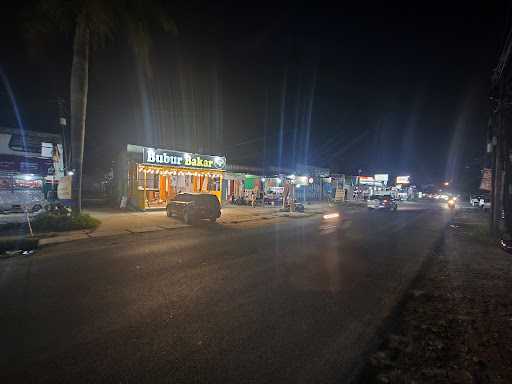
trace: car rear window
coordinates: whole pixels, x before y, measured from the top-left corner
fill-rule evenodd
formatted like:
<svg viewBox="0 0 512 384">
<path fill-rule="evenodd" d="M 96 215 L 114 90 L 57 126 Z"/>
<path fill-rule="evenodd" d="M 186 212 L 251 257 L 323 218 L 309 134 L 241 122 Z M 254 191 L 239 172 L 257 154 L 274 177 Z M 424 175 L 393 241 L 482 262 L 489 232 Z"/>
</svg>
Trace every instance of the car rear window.
<svg viewBox="0 0 512 384">
<path fill-rule="evenodd" d="M 372 199 L 377 200 L 390 200 L 392 199 L 391 196 L 387 195 L 383 196 L 384 195 L 376 195 L 372 196 Z"/>
<path fill-rule="evenodd" d="M 207 206 L 211 206 L 218 207 L 219 203 L 217 197 L 214 195 L 207 194 L 203 194 L 201 195 L 195 195 L 194 197 L 194 201 L 198 203 L 196 204 Z"/>
<path fill-rule="evenodd" d="M 186 194 L 178 194 L 175 199 L 176 201 L 185 202 L 191 201 L 190 195 Z"/>
</svg>

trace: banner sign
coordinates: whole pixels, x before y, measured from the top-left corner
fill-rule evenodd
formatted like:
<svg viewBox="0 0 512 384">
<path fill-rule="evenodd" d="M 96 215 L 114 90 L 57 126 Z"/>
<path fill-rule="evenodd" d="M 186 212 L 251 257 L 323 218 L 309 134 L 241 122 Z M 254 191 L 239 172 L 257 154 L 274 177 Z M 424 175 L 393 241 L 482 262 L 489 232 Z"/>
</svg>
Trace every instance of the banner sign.
<svg viewBox="0 0 512 384">
<path fill-rule="evenodd" d="M 481 190 L 491 192 L 492 190 L 492 170 L 489 168 L 484 168 L 483 170 L 481 182 L 480 187 Z"/>
<path fill-rule="evenodd" d="M 373 185 L 375 181 L 373 177 L 369 176 L 359 176 L 359 184 L 369 184 Z"/>
<path fill-rule="evenodd" d="M 58 185 L 57 192 L 57 196 L 59 200 L 71 200 L 72 196 L 72 176 L 68 175 L 63 177 L 62 178 Z"/>
<path fill-rule="evenodd" d="M 409 184 L 410 182 L 410 176 L 398 176 L 396 179 L 396 184 Z"/>
<path fill-rule="evenodd" d="M 374 176 L 374 180 L 380 182 L 384 183 L 386 185 L 388 182 L 389 178 L 389 174 L 375 174 Z"/>
<path fill-rule="evenodd" d="M 150 148 L 144 147 L 143 150 L 143 164 L 170 166 L 185 168 L 210 169 L 213 170 L 225 170 L 226 166 L 226 161 L 225 157 L 204 155 L 171 150 Z"/>
</svg>

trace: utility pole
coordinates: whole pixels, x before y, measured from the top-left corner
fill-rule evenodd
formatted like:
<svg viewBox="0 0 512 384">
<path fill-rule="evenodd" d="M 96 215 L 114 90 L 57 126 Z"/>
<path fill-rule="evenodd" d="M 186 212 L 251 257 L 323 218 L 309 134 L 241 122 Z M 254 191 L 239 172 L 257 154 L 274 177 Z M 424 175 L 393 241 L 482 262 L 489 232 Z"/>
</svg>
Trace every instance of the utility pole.
<svg viewBox="0 0 512 384">
<path fill-rule="evenodd" d="M 492 181 L 490 227 L 492 233 L 496 235 L 500 235 L 505 232 L 509 232 L 512 228 L 512 195 L 511 176 L 512 160 L 510 148 L 510 138 L 507 132 L 505 115 L 510 108 L 511 104 L 512 96 L 507 85 L 512 75 L 510 65 L 510 57 L 512 50 L 512 29 L 510 29 L 507 36 L 505 43 L 492 77 L 491 99 L 492 113 L 490 129 L 491 133 L 492 163 Z"/>
</svg>

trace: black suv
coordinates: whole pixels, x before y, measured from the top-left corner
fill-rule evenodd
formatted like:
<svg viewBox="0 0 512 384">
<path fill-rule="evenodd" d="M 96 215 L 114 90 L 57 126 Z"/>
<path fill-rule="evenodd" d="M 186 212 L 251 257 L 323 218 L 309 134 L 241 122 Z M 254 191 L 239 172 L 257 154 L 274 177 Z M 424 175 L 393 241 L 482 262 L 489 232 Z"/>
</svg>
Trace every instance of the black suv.
<svg viewBox="0 0 512 384">
<path fill-rule="evenodd" d="M 221 210 L 219 200 L 215 195 L 204 193 L 178 193 L 175 198 L 167 203 L 166 210 L 168 217 L 175 216 L 182 218 L 185 223 L 189 224 L 201 219 L 208 219 L 214 223 L 221 214 Z"/>
</svg>

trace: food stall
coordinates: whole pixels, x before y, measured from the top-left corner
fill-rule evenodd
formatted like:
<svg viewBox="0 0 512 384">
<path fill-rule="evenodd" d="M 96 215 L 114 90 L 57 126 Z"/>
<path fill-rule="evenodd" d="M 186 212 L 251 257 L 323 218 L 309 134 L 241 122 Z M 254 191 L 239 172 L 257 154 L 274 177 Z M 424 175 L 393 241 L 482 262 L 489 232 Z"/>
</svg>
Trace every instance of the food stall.
<svg viewBox="0 0 512 384">
<path fill-rule="evenodd" d="M 135 145 L 128 145 L 126 150 L 120 156 L 118 163 L 118 190 L 120 201 L 125 201 L 128 206 L 143 210 L 165 207 L 168 200 L 173 199 L 178 192 L 199 192 L 215 194 L 221 202 L 222 192 L 222 181 L 226 163 L 225 157 L 199 154 L 166 149 L 139 146 Z"/>
</svg>

